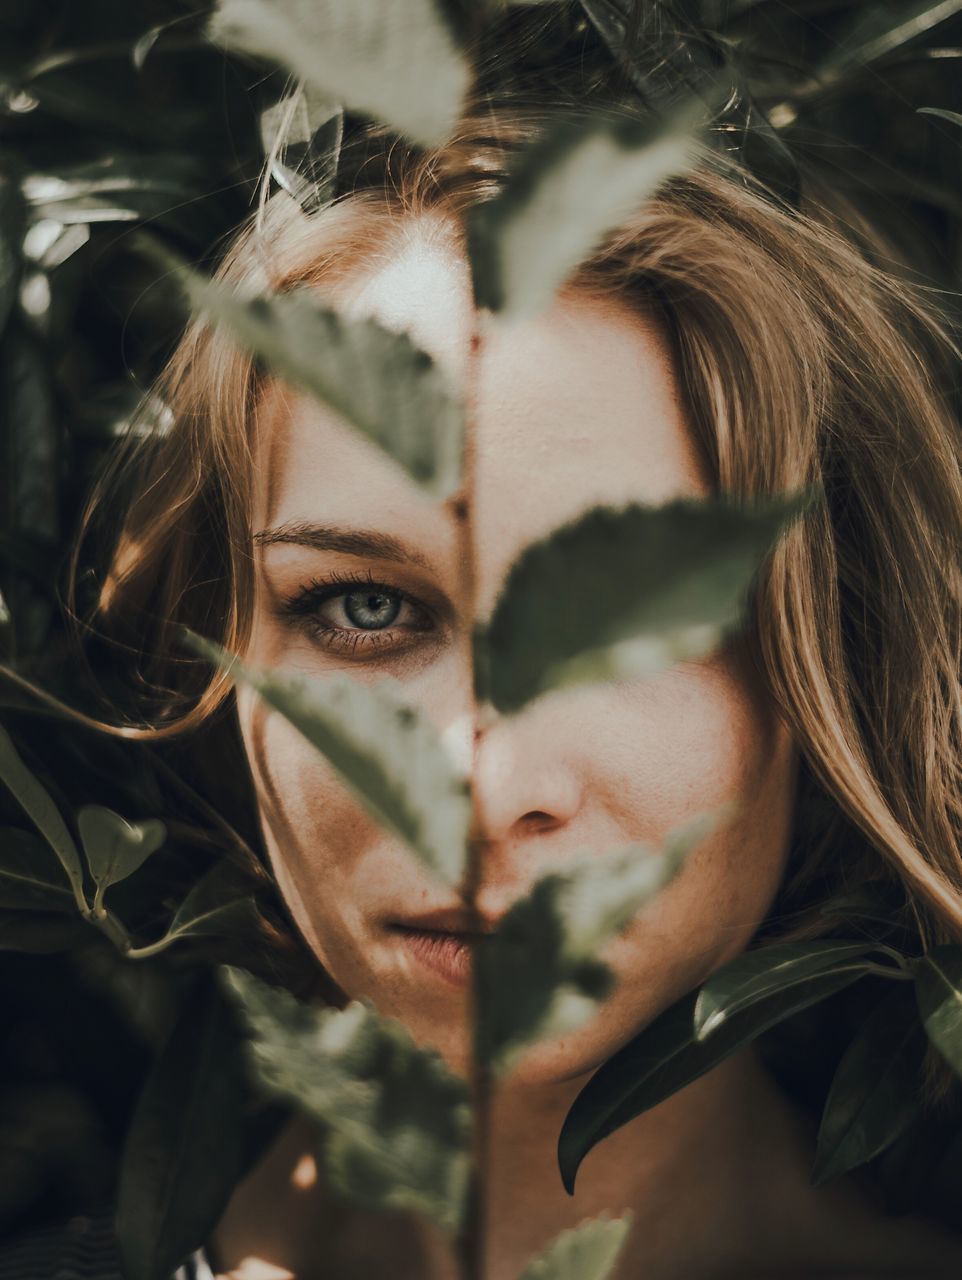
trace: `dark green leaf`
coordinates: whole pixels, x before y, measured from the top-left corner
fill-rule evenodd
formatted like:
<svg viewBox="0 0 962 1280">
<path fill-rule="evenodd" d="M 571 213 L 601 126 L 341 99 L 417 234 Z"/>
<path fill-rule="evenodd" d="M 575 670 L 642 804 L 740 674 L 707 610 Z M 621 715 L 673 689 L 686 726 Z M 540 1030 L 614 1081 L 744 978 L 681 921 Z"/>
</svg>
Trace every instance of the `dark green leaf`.
<svg viewBox="0 0 962 1280">
<path fill-rule="evenodd" d="M 547 305 L 558 288 L 610 230 L 641 205 L 669 177 L 688 169 L 695 159 L 695 131 L 706 113 L 703 103 L 683 109 L 667 121 L 627 119 L 601 120 L 562 124 L 520 154 L 505 188 L 493 199 L 474 206 L 468 217 L 469 247 L 476 303 L 513 320 L 537 312 Z"/>
<path fill-rule="evenodd" d="M 573 1031 L 589 1019 L 611 988 L 611 972 L 595 956 L 680 870 L 690 851 L 714 823 L 700 818 L 670 836 L 661 855 L 641 846 L 603 857 L 588 855 L 564 870 L 542 877 L 524 899 L 513 905 L 493 934 L 480 940 L 476 947 L 479 987 L 479 1013 L 476 1028 L 478 1052 L 497 1072 L 508 1072 L 527 1043 Z"/>
<path fill-rule="evenodd" d="M 864 977 L 864 971 L 850 966 L 822 974 L 786 989 L 778 990 L 724 1022 L 704 1040 L 697 1040 L 694 1031 L 694 1009 L 698 991 L 694 990 L 672 1005 L 601 1067 L 577 1097 L 565 1120 L 559 1139 L 558 1160 L 564 1185 L 572 1193 L 579 1166 L 590 1150 L 607 1136 L 696 1079 L 751 1042 L 768 1029 Z"/>
<path fill-rule="evenodd" d="M 405 333 L 392 331 L 371 318 L 350 319 L 324 304 L 311 289 L 299 288 L 274 297 L 238 298 L 224 287 L 178 267 L 193 306 L 208 313 L 227 328 L 236 340 L 262 358 L 276 375 L 325 403 L 405 468 L 412 477 L 438 497 L 446 497 L 460 486 L 464 427 L 463 408 L 441 367 Z"/>
<path fill-rule="evenodd" d="M 71 888 L 61 863 L 47 843 L 28 832 L 13 828 L 2 828 L 0 832 L 0 907 L 76 912 L 76 906 Z"/>
<path fill-rule="evenodd" d="M 228 936 L 249 929 L 257 914 L 256 903 L 250 894 L 238 896 L 236 884 L 236 868 L 230 859 L 225 858 L 220 861 L 195 884 L 176 911 L 162 941 L 164 945 L 188 938 Z"/>
<path fill-rule="evenodd" d="M 379 118 L 416 141 L 430 145 L 442 142 L 455 126 L 469 82 L 469 70 L 438 5 L 431 0 L 269 0 L 220 0 L 210 25 L 211 38 L 222 45 L 281 63 L 310 85 L 353 110 Z"/>
<path fill-rule="evenodd" d="M 367 1005 L 354 1001 L 342 1010 L 309 1006 L 233 967 L 224 971 L 252 1034 L 252 1059 L 264 1089 L 291 1100 L 327 1128 L 323 1154 L 332 1184 L 346 1196 L 375 1209 L 409 1209 L 429 1216 L 446 1230 L 455 1230 L 461 1220 L 467 1187 L 470 1114 L 466 1084 L 450 1072 L 436 1053 L 418 1048 L 401 1023 L 381 1017 Z"/>
<path fill-rule="evenodd" d="M 919 960 L 916 976 L 916 990 L 918 1005 L 928 1037 L 948 1063 L 962 1077 L 962 947 L 946 944 L 935 948 Z"/>
<path fill-rule="evenodd" d="M 694 1028 L 698 1039 L 705 1039 L 725 1021 L 777 991 L 784 990 L 827 971 L 858 964 L 876 947 L 873 941 L 854 942 L 817 941 L 769 945 L 743 954 L 721 968 L 703 984 L 695 1007 Z"/>
<path fill-rule="evenodd" d="M 113 884 L 125 879 L 134 872 L 164 843 L 167 834 L 165 825 L 156 819 L 132 825 L 119 815 L 101 806 L 89 805 L 81 808 L 76 815 L 77 826 L 90 873 L 100 893 Z"/>
<path fill-rule="evenodd" d="M 318 749 L 351 787 L 373 818 L 400 836 L 432 871 L 451 883 L 458 883 L 463 871 L 471 812 L 468 780 L 458 771 L 434 726 L 404 703 L 398 683 L 385 677 L 370 687 L 344 675 L 321 678 L 249 669 L 219 647 L 194 636 L 189 641 L 195 650 L 219 665 L 234 679 L 251 686 Z"/>
<path fill-rule="evenodd" d="M 13 910 L 7 911 L 0 910 L 0 952 L 21 952 L 27 954 L 49 954 L 67 950 L 91 935 L 89 927 L 78 914 L 72 919 L 60 914 L 36 911 Z"/>
<path fill-rule="evenodd" d="M 21 247 L 23 232 L 23 207 L 20 192 L 17 185 L 10 177 L 0 174 L 0 335 L 2 335 L 7 319 L 16 297 L 21 271 L 22 256 Z"/>
<path fill-rule="evenodd" d="M 630 1229 L 631 1215 L 627 1214 L 620 1218 L 611 1219 L 606 1215 L 585 1222 L 559 1235 L 544 1253 L 525 1268 L 518 1280 L 604 1280 L 612 1274 Z"/>
<path fill-rule="evenodd" d="M 816 1185 L 841 1175 L 881 1154 L 899 1137 L 914 1116 L 916 1093 L 925 1039 L 918 1021 L 913 989 L 910 983 L 899 983 L 884 995 L 860 1028 L 840 1061 L 833 1079 L 820 1124 L 812 1181 Z"/>
<path fill-rule="evenodd" d="M 52 798 L 36 777 L 23 764 L 8 733 L 0 725 L 0 778 L 11 791 L 53 850 L 65 871 L 78 901 L 83 901 L 83 871 L 79 853 L 58 809 Z"/>
<path fill-rule="evenodd" d="M 203 1244 L 223 1212 L 241 1170 L 246 1134 L 245 1109 L 251 1096 L 243 1066 L 243 1046 L 235 1014 L 216 984 L 205 977 L 199 981 L 147 1080 L 129 1128 L 120 1175 L 116 1226 L 127 1280 L 167 1280 L 188 1255 Z"/>
<path fill-rule="evenodd" d="M 677 500 L 660 507 L 629 505 L 620 510 L 597 507 L 527 548 L 512 567 L 487 628 L 477 640 L 478 697 L 488 697 L 500 710 L 515 711 L 543 691 L 577 682 L 648 674 L 677 660 L 709 653 L 740 620 L 745 595 L 753 576 L 786 522 L 800 513 L 807 499 L 799 495 L 746 507 L 725 499 Z"/>
</svg>

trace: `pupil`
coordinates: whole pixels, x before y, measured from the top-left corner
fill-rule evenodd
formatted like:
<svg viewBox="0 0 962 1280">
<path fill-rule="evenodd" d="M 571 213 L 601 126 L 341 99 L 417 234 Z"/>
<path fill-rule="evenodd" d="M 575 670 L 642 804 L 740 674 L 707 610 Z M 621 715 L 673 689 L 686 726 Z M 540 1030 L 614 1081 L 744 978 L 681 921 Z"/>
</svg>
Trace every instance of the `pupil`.
<svg viewBox="0 0 962 1280">
<path fill-rule="evenodd" d="M 347 594 L 345 598 L 345 611 L 350 621 L 356 626 L 375 629 L 389 625 L 395 620 L 402 604 L 399 598 L 380 591 L 359 590 Z"/>
</svg>

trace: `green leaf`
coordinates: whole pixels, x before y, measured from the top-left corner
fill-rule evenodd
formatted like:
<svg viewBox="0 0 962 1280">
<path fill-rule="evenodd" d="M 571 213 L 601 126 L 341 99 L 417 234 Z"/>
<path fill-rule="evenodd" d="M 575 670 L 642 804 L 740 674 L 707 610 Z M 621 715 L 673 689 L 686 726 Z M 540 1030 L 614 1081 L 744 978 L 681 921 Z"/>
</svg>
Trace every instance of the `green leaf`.
<svg viewBox="0 0 962 1280">
<path fill-rule="evenodd" d="M 694 1013 L 694 1029 L 699 1040 L 708 1037 L 725 1021 L 777 991 L 789 988 L 827 971 L 854 965 L 858 967 L 866 954 L 877 948 L 873 940 L 851 943 L 826 941 L 787 943 L 766 946 L 740 955 L 713 974 L 701 987 Z"/>
<path fill-rule="evenodd" d="M 324 305 L 313 290 L 301 287 L 273 297 L 238 298 L 228 289 L 177 266 L 194 309 L 203 310 L 230 331 L 234 338 L 261 358 L 276 375 L 325 403 L 405 468 L 412 477 L 437 497 L 446 497 L 460 486 L 464 430 L 463 407 L 441 367 L 405 333 L 392 331 L 371 318 L 351 319 Z"/>
<path fill-rule="evenodd" d="M 157 819 L 133 825 L 111 810 L 98 805 L 89 805 L 80 809 L 76 816 L 77 826 L 90 873 L 100 893 L 113 884 L 125 879 L 134 872 L 164 843 L 167 834 L 165 825 Z"/>
<path fill-rule="evenodd" d="M 69 949 L 89 936 L 89 927 L 78 914 L 71 918 L 64 915 L 46 911 L 0 910 L 0 952 L 21 952 L 27 954 L 51 954 Z"/>
<path fill-rule="evenodd" d="M 917 1018 L 913 988 L 910 983 L 899 983 L 886 993 L 859 1029 L 838 1065 L 823 1111 L 818 1136 L 816 1155 L 811 1177 L 814 1185 L 819 1185 L 873 1159 L 892 1144 L 907 1127 L 916 1111 L 915 1097 L 925 1039 Z"/>
<path fill-rule="evenodd" d="M 745 506 L 723 498 L 679 499 L 659 507 L 631 504 L 619 510 L 598 506 L 525 549 L 511 569 L 487 627 L 476 637 L 478 697 L 489 698 L 500 710 L 515 711 L 542 692 L 579 682 L 650 674 L 679 659 L 691 659 L 711 651 L 740 620 L 743 599 L 753 577 L 786 521 L 799 514 L 808 500 L 804 494 Z"/>
<path fill-rule="evenodd" d="M 604 1280 L 612 1274 L 631 1226 L 631 1215 L 627 1214 L 620 1218 L 612 1219 L 604 1214 L 560 1234 L 544 1253 L 528 1265 L 520 1275 L 519 1280 Z"/>
<path fill-rule="evenodd" d="M 29 909 L 42 909 L 54 911 L 76 911 L 76 904 L 62 865 L 47 843 L 28 832 L 13 828 L 3 828 L 0 832 L 0 908 Z"/>
<path fill-rule="evenodd" d="M 944 119 L 956 125 L 962 126 L 962 114 L 949 110 L 938 108 L 917 108 L 917 113 L 929 115 Z"/>
<path fill-rule="evenodd" d="M 158 948 L 186 938 L 211 937 L 223 937 L 249 927 L 257 915 L 257 907 L 251 894 L 237 895 L 237 868 L 229 858 L 223 858 L 193 886 L 177 909 Z"/>
<path fill-rule="evenodd" d="M 220 647 L 191 634 L 188 642 L 196 651 L 216 663 L 235 680 L 250 685 L 322 753 L 352 789 L 373 818 L 405 840 L 428 868 L 450 883 L 457 884 L 463 873 L 471 814 L 468 780 L 457 770 L 435 727 L 403 702 L 398 682 L 385 678 L 368 687 L 346 676 L 319 678 L 249 669 Z"/>
<path fill-rule="evenodd" d="M 331 1183 L 347 1197 L 373 1209 L 408 1209 L 428 1216 L 446 1230 L 455 1231 L 461 1221 L 468 1184 L 470 1132 L 470 1111 L 466 1083 L 451 1073 L 438 1054 L 418 1048 L 405 1028 L 395 1020 L 382 1018 L 368 1005 L 354 1001 L 342 1010 L 309 1006 L 235 968 L 225 968 L 227 980 L 252 1034 L 252 1059 L 260 1082 L 268 1092 L 290 1099 L 328 1129 L 323 1151 Z"/>
<path fill-rule="evenodd" d="M 778 1023 L 854 983 L 866 973 L 851 964 L 778 990 L 721 1023 L 701 1041 L 694 1033 L 694 1009 L 699 990 L 693 990 L 672 1005 L 612 1057 L 598 1070 L 576 1099 L 565 1120 L 559 1139 L 558 1160 L 564 1186 L 573 1193 L 578 1168 L 589 1151 L 607 1136 L 707 1072 Z"/>
<path fill-rule="evenodd" d="M 572 1031 L 588 1020 L 611 988 L 611 973 L 595 956 L 599 950 L 630 923 L 641 907 L 678 873 L 691 849 L 715 822 L 701 817 L 670 835 L 661 856 L 640 845 L 606 857 L 588 855 L 564 871 L 541 877 L 528 896 L 512 906 L 495 932 L 477 943 L 479 1012 L 476 1030 L 478 1055 L 500 1073 L 508 1072 L 527 1043 Z"/>
<path fill-rule="evenodd" d="M 695 130 L 707 112 L 700 101 L 668 119 L 597 119 L 561 124 L 519 154 L 504 189 L 494 198 L 470 209 L 467 231 L 476 303 L 512 320 L 536 313 L 549 304 L 556 290 L 605 236 L 656 191 L 664 180 L 689 168 L 695 159 Z"/>
<path fill-rule="evenodd" d="M 416 141 L 428 145 L 443 143 L 457 121 L 470 80 L 469 70 L 438 5 L 431 0 L 220 0 L 210 25 L 210 37 L 222 46 L 280 62 L 313 88 L 336 99 L 352 110 L 376 117 Z"/>
<path fill-rule="evenodd" d="M 83 870 L 79 852 L 53 799 L 39 781 L 24 765 L 7 731 L 0 726 L 0 778 L 11 791 L 53 850 L 65 871 L 78 903 L 85 902 L 83 886 Z"/>
<path fill-rule="evenodd" d="M 127 1280 L 167 1280 L 188 1255 L 204 1244 L 225 1208 L 242 1168 L 246 1134 L 245 1110 L 251 1096 L 243 1065 L 243 1045 L 235 1012 L 215 983 L 204 977 L 193 990 L 170 1037 L 148 1076 L 128 1131 L 120 1172 L 116 1228 Z"/>
<path fill-rule="evenodd" d="M 935 948 L 919 960 L 916 976 L 916 992 L 918 1005 L 927 1035 L 940 1053 L 958 1074 L 962 1077 L 962 946 L 947 944 Z"/>
</svg>

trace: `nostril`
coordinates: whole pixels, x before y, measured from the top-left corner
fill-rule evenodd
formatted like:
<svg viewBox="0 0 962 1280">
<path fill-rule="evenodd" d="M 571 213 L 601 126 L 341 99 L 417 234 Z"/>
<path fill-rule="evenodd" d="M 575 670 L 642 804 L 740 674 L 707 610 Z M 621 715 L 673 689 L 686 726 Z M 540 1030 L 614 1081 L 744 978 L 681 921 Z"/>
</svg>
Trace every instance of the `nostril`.
<svg viewBox="0 0 962 1280">
<path fill-rule="evenodd" d="M 560 820 L 554 816 L 544 811 L 531 811 L 523 815 L 521 821 L 525 828 L 532 832 L 537 832 L 550 829 L 558 825 Z"/>
</svg>

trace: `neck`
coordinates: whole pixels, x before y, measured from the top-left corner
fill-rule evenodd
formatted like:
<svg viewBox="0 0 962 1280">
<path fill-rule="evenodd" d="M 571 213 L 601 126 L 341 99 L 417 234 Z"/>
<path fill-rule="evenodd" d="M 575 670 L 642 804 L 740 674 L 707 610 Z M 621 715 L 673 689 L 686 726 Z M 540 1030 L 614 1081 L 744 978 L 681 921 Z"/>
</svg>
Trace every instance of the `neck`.
<svg viewBox="0 0 962 1280">
<path fill-rule="evenodd" d="M 632 1226 L 623 1261 L 624 1274 L 651 1277 L 709 1274 L 726 1255 L 734 1261 L 758 1249 L 759 1211 L 765 1206 L 802 1205 L 807 1198 L 804 1139 L 796 1120 L 752 1050 L 740 1053 L 616 1132 L 591 1152 L 580 1171 L 573 1197 L 562 1188 L 556 1160 L 557 1137 L 566 1113 L 588 1077 L 550 1086 L 502 1086 L 492 1103 L 486 1213 L 486 1280 L 511 1280 L 561 1232 L 601 1213 L 631 1213 Z M 213 1248 L 220 1270 L 242 1280 L 306 1280 L 340 1273 L 332 1262 L 332 1248 L 345 1260 L 345 1274 L 356 1274 L 356 1250 L 370 1251 L 373 1237 L 395 1266 L 394 1274 L 429 1280 L 453 1280 L 456 1272 L 439 1236 L 418 1220 L 379 1218 L 373 1225 L 367 1215 L 334 1202 L 312 1167 L 317 1133 L 300 1120 L 292 1122 L 265 1160 L 238 1189 L 214 1237 Z M 370 1274 L 378 1274 L 378 1262 L 371 1258 Z M 782 1215 L 778 1230 L 791 1229 Z"/>
</svg>

